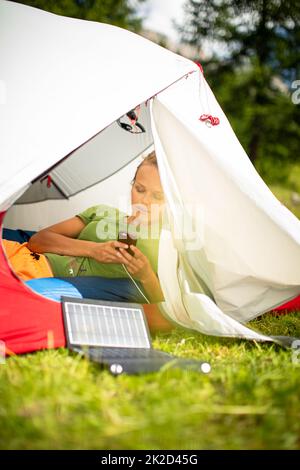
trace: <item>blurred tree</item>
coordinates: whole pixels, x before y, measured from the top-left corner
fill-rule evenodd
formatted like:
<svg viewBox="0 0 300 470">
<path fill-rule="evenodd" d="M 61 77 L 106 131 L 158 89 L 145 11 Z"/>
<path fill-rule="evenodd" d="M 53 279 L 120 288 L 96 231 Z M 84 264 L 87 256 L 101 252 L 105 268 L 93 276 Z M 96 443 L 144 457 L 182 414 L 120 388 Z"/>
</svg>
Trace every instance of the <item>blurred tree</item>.
<svg viewBox="0 0 300 470">
<path fill-rule="evenodd" d="M 57 14 L 88 20 L 112 24 L 136 32 L 140 31 L 142 24 L 142 18 L 139 17 L 136 12 L 138 4 L 147 1 L 145 0 L 19 0 L 21 1 L 16 0 L 17 3 L 21 3 L 51 12 Z"/>
<path fill-rule="evenodd" d="M 300 108 L 292 102 L 291 95 L 294 91 L 292 84 L 300 75 L 300 2 L 291 0 L 187 0 L 184 6 L 185 16 L 184 25 L 177 25 L 183 42 L 193 45 L 200 51 L 208 44 L 212 45 L 211 56 L 201 62 L 204 68 L 205 75 L 250 158 L 266 179 L 284 179 L 284 172 L 278 171 L 279 166 L 283 170 L 287 161 L 300 161 L 299 143 L 300 135 Z M 274 175 L 270 173 L 272 166 Z"/>
</svg>

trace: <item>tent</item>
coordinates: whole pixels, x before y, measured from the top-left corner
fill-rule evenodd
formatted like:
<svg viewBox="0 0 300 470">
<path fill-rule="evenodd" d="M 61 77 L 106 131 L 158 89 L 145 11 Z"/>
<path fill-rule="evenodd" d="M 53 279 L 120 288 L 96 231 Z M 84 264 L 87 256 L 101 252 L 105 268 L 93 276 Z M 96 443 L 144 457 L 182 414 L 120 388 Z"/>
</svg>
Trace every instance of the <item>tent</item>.
<svg viewBox="0 0 300 470">
<path fill-rule="evenodd" d="M 158 273 L 165 299 L 158 305 L 164 315 L 184 327 L 212 335 L 247 338 L 262 341 L 279 341 L 274 337 L 268 337 L 245 326 L 246 322 L 272 309 L 300 306 L 300 221 L 278 201 L 255 170 L 212 92 L 199 65 L 161 47 L 138 35 L 111 25 L 60 16 L 20 4 L 0 0 L 0 150 L 2 169 L 0 176 L 0 227 L 37 230 L 71 216 L 83 209 L 99 203 L 127 205 L 126 187 L 141 157 L 155 147 L 162 184 L 166 197 L 168 213 L 159 244 Z M 9 352 L 20 353 L 65 345 L 60 302 L 54 301 L 34 291 L 13 273 L 1 245 L 0 256 L 0 340 L 4 341 Z M 119 125 L 129 111 L 140 106 L 139 121 L 146 130 L 138 134 L 128 133 Z"/>
</svg>

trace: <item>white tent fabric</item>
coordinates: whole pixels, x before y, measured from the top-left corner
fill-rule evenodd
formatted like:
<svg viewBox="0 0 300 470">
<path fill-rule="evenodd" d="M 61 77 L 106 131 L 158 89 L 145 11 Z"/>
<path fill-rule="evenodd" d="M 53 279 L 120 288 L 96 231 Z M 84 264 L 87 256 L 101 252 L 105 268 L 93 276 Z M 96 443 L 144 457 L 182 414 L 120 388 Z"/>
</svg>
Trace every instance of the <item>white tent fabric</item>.
<svg viewBox="0 0 300 470">
<path fill-rule="evenodd" d="M 135 134 L 121 130 L 116 121 L 94 137 L 74 152 L 49 173 L 52 180 L 48 188 L 47 177 L 42 178 L 36 181 L 16 202 L 16 204 L 27 204 L 44 200 L 68 198 L 108 178 L 152 147 L 153 141 L 151 130 L 149 107 L 143 104 L 138 111 L 138 121 L 146 131 Z M 120 121 L 129 123 L 129 120 L 125 117 Z"/>
<path fill-rule="evenodd" d="M 5 84 L 6 98 L 0 106 L 0 153 L 5 171 L 0 172 L 0 210 L 6 210 L 11 204 L 11 196 L 36 178 L 126 113 L 184 76 L 198 69 L 196 64 L 138 35 L 111 25 L 65 17 L 13 2 L 0 0 L 0 50 L 1 80 Z"/>
<path fill-rule="evenodd" d="M 124 212 L 130 213 L 131 209 L 131 186 L 130 182 L 135 174 L 136 168 L 142 160 L 153 148 L 152 146 L 131 162 L 109 177 L 103 180 L 101 177 L 102 171 L 99 175 L 99 182 L 76 194 L 71 197 L 62 199 L 49 199 L 38 202 L 18 204 L 19 198 L 16 202 L 5 214 L 4 227 L 9 229 L 40 230 L 54 224 L 67 219 L 97 204 L 106 204 L 120 209 Z M 24 193 L 25 197 L 35 185 L 33 185 Z M 89 154 L 87 154 L 85 159 L 89 159 Z"/>
<path fill-rule="evenodd" d="M 70 197 L 80 184 L 82 190 L 107 176 L 131 160 L 152 142 L 150 134 L 137 152 L 132 140 L 126 144 L 126 158 L 118 157 L 112 166 L 103 157 L 103 165 L 99 166 L 98 149 L 109 148 L 105 133 L 116 120 L 133 108 L 148 101 L 151 113 L 151 125 L 163 188 L 166 195 L 170 225 L 164 227 L 159 249 L 158 272 L 165 298 L 159 305 L 163 312 L 179 324 L 207 334 L 244 337 L 261 340 L 273 340 L 246 327 L 244 323 L 300 293 L 300 222 L 273 195 L 254 169 L 197 65 L 135 34 L 109 25 L 63 17 L 11 2 L 0 0 L 0 47 L 1 79 L 6 84 L 7 98 L 0 106 L 0 211 L 5 211 L 42 175 L 52 172 L 60 189 Z M 220 118 L 220 125 L 209 127 L 198 119 L 204 113 Z M 179 238 L 186 221 L 193 227 L 193 239 L 185 230 Z M 83 171 L 82 179 L 77 177 L 83 165 L 91 165 L 91 172 Z"/>
<path fill-rule="evenodd" d="M 162 182 L 169 205 L 174 234 L 177 227 L 181 228 L 186 220 L 194 223 L 194 239 L 189 239 L 182 230 L 182 239 L 173 238 L 175 249 L 170 249 L 170 241 L 161 241 L 158 274 L 167 296 L 167 308 L 173 319 L 180 318 L 187 324 L 193 323 L 197 330 L 210 334 L 253 338 L 253 332 L 246 328 L 242 324 L 298 295 L 300 290 L 300 222 L 284 205 L 279 202 L 258 174 L 236 137 L 226 117 L 202 74 L 195 74 L 169 88 L 157 96 L 151 104 L 152 116 L 152 129 Z M 203 114 L 208 114 L 219 118 L 221 124 L 209 127 L 198 118 Z M 173 258 L 172 279 L 168 268 Z"/>
</svg>

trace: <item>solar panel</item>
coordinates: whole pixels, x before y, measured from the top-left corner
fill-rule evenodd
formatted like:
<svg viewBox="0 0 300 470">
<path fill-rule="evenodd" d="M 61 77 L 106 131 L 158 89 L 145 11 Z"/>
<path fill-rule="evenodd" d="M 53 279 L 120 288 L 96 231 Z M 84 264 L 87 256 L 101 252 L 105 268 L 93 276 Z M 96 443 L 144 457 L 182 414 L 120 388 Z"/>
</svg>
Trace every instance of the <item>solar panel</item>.
<svg viewBox="0 0 300 470">
<path fill-rule="evenodd" d="M 81 345 L 111 347 L 151 348 L 142 310 L 137 308 L 133 308 L 109 305 L 94 304 L 75 301 L 65 301 L 64 306 L 68 332 L 69 340 L 72 345 Z"/>
</svg>

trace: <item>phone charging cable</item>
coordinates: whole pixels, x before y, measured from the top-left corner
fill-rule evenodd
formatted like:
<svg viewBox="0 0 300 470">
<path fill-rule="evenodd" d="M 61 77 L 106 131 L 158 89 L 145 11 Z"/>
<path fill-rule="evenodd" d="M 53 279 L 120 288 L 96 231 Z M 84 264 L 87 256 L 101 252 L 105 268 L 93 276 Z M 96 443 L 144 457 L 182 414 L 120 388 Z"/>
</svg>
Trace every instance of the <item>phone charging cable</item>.
<svg viewBox="0 0 300 470">
<path fill-rule="evenodd" d="M 150 303 L 150 302 L 139 287 L 131 275 L 128 271 L 125 265 L 122 262 L 122 265 L 128 275 L 131 279 L 134 284 L 140 293 L 144 298 L 149 305 Z"/>
</svg>

